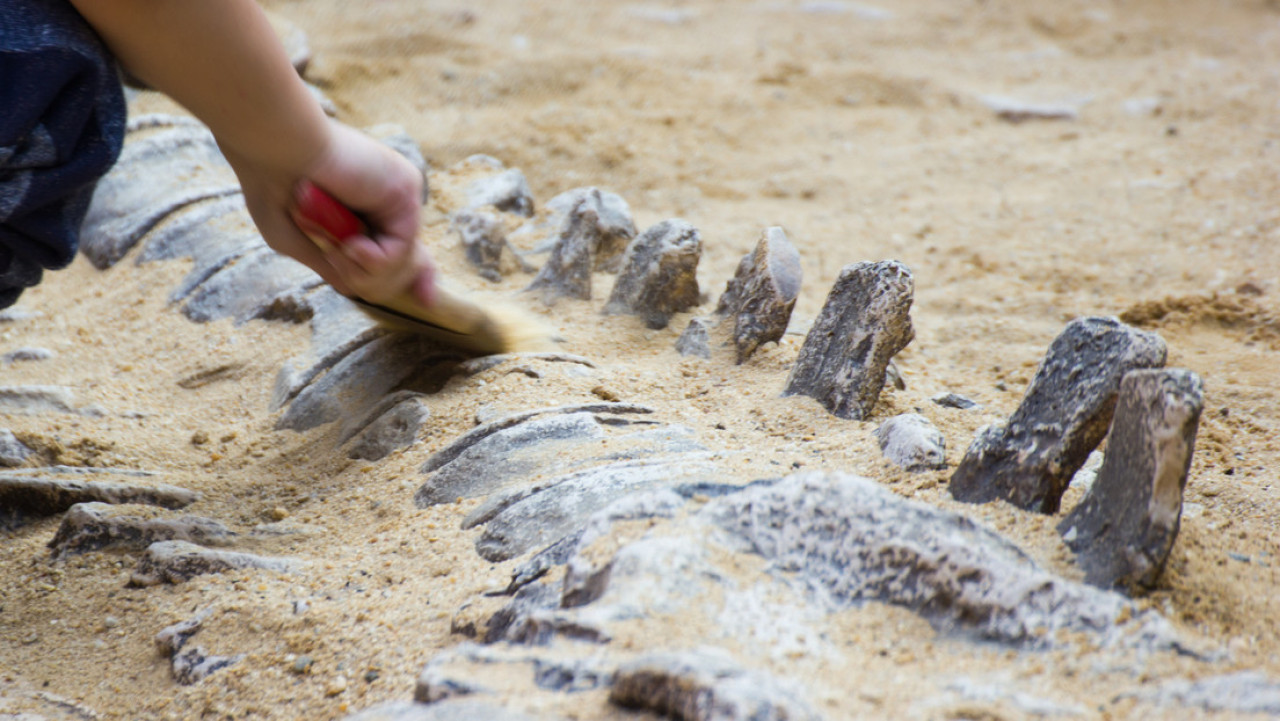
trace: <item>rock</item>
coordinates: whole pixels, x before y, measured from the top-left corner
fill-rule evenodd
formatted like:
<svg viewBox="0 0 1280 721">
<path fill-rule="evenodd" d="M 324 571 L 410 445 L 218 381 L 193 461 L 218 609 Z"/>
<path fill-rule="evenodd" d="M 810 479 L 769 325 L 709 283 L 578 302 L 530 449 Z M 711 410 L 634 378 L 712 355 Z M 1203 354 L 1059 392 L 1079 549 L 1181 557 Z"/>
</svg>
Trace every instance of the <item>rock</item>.
<svg viewBox="0 0 1280 721">
<path fill-rule="evenodd" d="M 561 193 L 547 202 L 546 207 L 552 213 L 550 222 L 553 227 L 562 228 L 573 210 L 580 207 L 594 211 L 597 218 L 598 242 L 593 251 L 595 270 L 616 273 L 620 268 L 627 246 L 636 235 L 637 231 L 628 203 L 618 194 L 591 187 L 582 187 Z"/>
<path fill-rule="evenodd" d="M 1164 682 L 1154 689 L 1128 695 L 1169 707 L 1177 707 L 1183 714 L 1191 707 L 1213 712 L 1223 711 L 1235 714 L 1263 714 L 1273 717 L 1280 714 L 1280 681 L 1268 677 L 1260 671 L 1247 670 L 1220 675 L 1210 676 L 1196 680 L 1177 680 Z"/>
<path fill-rule="evenodd" d="M 174 679 L 181 685 L 191 685 L 218 671 L 238 663 L 245 658 L 244 654 L 229 657 L 208 655 L 203 647 L 186 648 L 189 641 L 201 628 L 204 621 L 211 613 L 212 608 L 206 608 L 197 614 L 194 618 L 168 627 L 159 632 L 154 639 L 160 653 L 171 659 L 171 669 Z"/>
<path fill-rule="evenodd" d="M 814 589 L 837 608 L 874 600 L 910 608 L 940 629 L 967 632 L 980 638 L 1027 647 L 1054 647 L 1061 629 L 1087 633 L 1096 645 L 1128 644 L 1147 649 L 1183 649 L 1169 622 L 1152 612 L 1140 612 L 1121 595 L 1072 582 L 1044 571 L 1015 545 L 963 516 L 899 497 L 868 479 L 841 473 L 807 472 L 792 475 L 772 485 L 752 488 L 710 502 L 700 514 L 741 540 L 742 550 L 758 553 L 801 588 Z"/>
<path fill-rule="evenodd" d="M 131 586 L 152 586 L 163 582 L 173 584 L 184 582 L 199 575 L 217 573 L 234 570 L 259 569 L 280 573 L 291 573 L 297 571 L 301 564 L 294 559 L 261 556 L 245 553 L 210 549 L 180 540 L 154 542 L 149 546 L 132 574 L 129 582 Z"/>
<path fill-rule="evenodd" d="M 352 352 L 387 333 L 355 304 L 328 286 L 324 286 L 308 296 L 306 301 L 311 311 L 311 344 L 306 354 L 289 360 L 281 368 L 272 392 L 271 409 L 278 410 L 323 372 L 328 370 Z"/>
<path fill-rule="evenodd" d="M 615 403 L 588 403 L 544 408 L 511 414 L 476 427 L 430 457 L 421 468 L 421 473 L 431 473 L 457 458 L 467 449 L 495 433 L 519 425 L 539 416 L 576 413 L 581 412 L 612 415 L 649 414 L 654 412 L 653 408 L 637 404 Z"/>
<path fill-rule="evenodd" d="M 863 420 L 869 417 L 884 386 L 887 368 L 893 356 L 907 346 L 915 336 L 910 317 L 914 286 L 912 274 L 907 267 L 896 261 L 854 263 L 844 267 L 834 284 L 818 317 L 807 335 L 789 377 L 783 395 L 805 395 L 815 398 L 831 413 L 841 418 Z"/>
<path fill-rule="evenodd" d="M 984 95 L 980 97 L 982 103 L 995 113 L 999 119 L 1015 124 L 1033 120 L 1077 120 L 1079 115 L 1079 109 L 1075 105 L 1063 104 L 1045 104 L 1031 103 L 1001 95 Z"/>
<path fill-rule="evenodd" d="M 467 699 L 457 700 L 451 699 L 428 705 L 419 703 L 395 702 L 383 704 L 344 718 L 343 721 L 559 721 L 559 719 L 545 716 L 530 716 L 518 711 L 507 709 L 492 703 Z"/>
<path fill-rule="evenodd" d="M 386 397 L 369 415 L 372 420 L 367 420 L 363 426 L 351 432 L 354 438 L 348 451 L 348 458 L 375 461 L 384 458 L 392 452 L 409 446 L 416 442 L 418 433 L 430 414 L 428 407 L 421 402 L 422 394 L 405 391 Z"/>
<path fill-rule="evenodd" d="M 646 461 L 620 461 L 592 468 L 548 481 L 546 487 L 503 508 L 485 524 L 485 530 L 475 544 L 480 556 L 492 562 L 507 560 L 556 541 L 584 524 L 591 515 L 626 495 L 644 490 L 714 479 L 721 469 L 709 460 L 680 456 Z"/>
<path fill-rule="evenodd" d="M 198 124 L 174 123 L 159 117 L 149 126 L 145 117 L 134 121 L 130 128 L 155 130 L 142 137 L 128 137 L 118 161 L 97 185 L 82 227 L 80 249 L 96 268 L 103 269 L 115 264 L 149 231 L 170 214 L 198 201 L 241 193 L 239 184 L 208 129 Z"/>
<path fill-rule="evenodd" d="M 963 410 L 970 410 L 980 408 L 980 404 L 962 395 L 949 392 L 936 395 L 931 398 L 931 401 L 941 406 Z"/>
<path fill-rule="evenodd" d="M 946 467 L 945 456 L 945 439 L 940 431 L 926 418 L 918 414 L 901 414 L 887 420 L 878 427 L 874 434 L 885 457 L 905 470 L 913 472 L 942 469 Z"/>
<path fill-rule="evenodd" d="M 266 248 L 265 242 L 258 233 L 250 217 L 242 194 L 237 193 L 192 204 L 172 214 L 147 234 L 136 259 L 138 264 L 164 260 L 190 258 L 193 262 L 192 268 L 178 285 L 170 292 L 170 302 L 178 302 L 186 298 L 202 283 L 217 272 L 249 252 Z"/>
<path fill-rule="evenodd" d="M 29 385 L 25 386 L 0 386 L 0 413 L 27 415 L 36 415 L 50 412 L 87 415 L 101 415 L 100 411 L 91 406 L 78 408 L 73 392 L 66 387 L 45 385 Z"/>
<path fill-rule="evenodd" d="M 583 200 L 569 214 L 550 257 L 534 280 L 525 288 L 526 292 L 539 291 L 544 304 L 550 305 L 560 298 L 565 296 L 589 301 L 592 294 L 592 272 L 594 265 L 594 250 L 599 244 L 600 231 L 596 212 L 588 207 L 587 200 Z"/>
<path fill-rule="evenodd" d="M 23 465 L 35 452 L 21 442 L 10 430 L 0 428 L 0 466 L 7 467 L 15 467 Z M 5 499 L 5 479 L 0 478 L 0 499 Z M 1 505 L 8 506 L 7 502 Z"/>
<path fill-rule="evenodd" d="M 494 283 L 502 279 L 501 267 L 502 254 L 508 243 L 502 224 L 495 215 L 485 212 L 464 210 L 455 214 L 452 219 L 452 227 L 459 234 L 467 260 L 478 269 L 481 276 Z"/>
<path fill-rule="evenodd" d="M 1005 425 L 987 426 L 976 435 L 950 482 L 950 492 L 957 500 L 979 504 L 1001 498 L 1020 508 L 1048 514 L 1056 513 L 1069 481 L 1106 434 L 1113 415 L 1121 378 L 1131 370 L 1162 367 L 1167 353 L 1164 341 L 1157 335 L 1128 327 L 1115 318 L 1092 317 L 1071 321 L 1051 345 L 1019 405 Z"/>
<path fill-rule="evenodd" d="M 406 334 L 395 334 L 380 337 L 351 352 L 335 364 L 328 372 L 299 392 L 277 423 L 275 428 L 302 431 L 341 419 L 365 417 L 382 397 L 424 373 L 429 374 L 434 366 L 459 358 L 456 350 L 447 348 L 425 337 Z"/>
<path fill-rule="evenodd" d="M 711 356 L 709 334 L 710 323 L 706 319 L 693 318 L 678 338 L 674 347 L 681 356 L 695 356 L 709 359 Z"/>
<path fill-rule="evenodd" d="M 885 384 L 892 387 L 897 390 L 906 391 L 906 383 L 904 377 L 894 361 L 890 360 L 886 367 Z"/>
<path fill-rule="evenodd" d="M 466 189 L 466 209 L 471 210 L 491 206 L 499 210 L 526 217 L 532 216 L 534 211 L 534 202 L 531 191 L 523 173 L 518 169 L 508 169 L 473 181 Z"/>
<path fill-rule="evenodd" d="M 620 665 L 608 701 L 624 708 L 651 711 L 670 718 L 685 721 L 817 721 L 821 718 L 803 699 L 800 690 L 765 673 L 748 671 L 737 665 L 726 651 L 705 648 L 694 651 L 649 654 Z"/>
<path fill-rule="evenodd" d="M 321 284 L 321 279 L 310 268 L 291 258 L 279 254 L 267 247 L 238 258 L 230 265 L 219 270 L 200 283 L 183 308 L 184 316 L 195 322 L 207 322 L 231 317 L 239 324 L 262 313 L 273 297 L 292 289 L 312 287 Z"/>
<path fill-rule="evenodd" d="M 7 365 L 11 365 L 16 362 L 23 362 L 47 360 L 54 357 L 54 353 L 48 349 L 35 347 L 27 347 L 13 350 L 0 356 L 0 364 Z"/>
<path fill-rule="evenodd" d="M 116 504 L 143 504 L 175 509 L 187 506 L 201 497 L 199 493 L 169 485 L 144 486 L 122 482 L 87 482 L 69 479 L 28 477 L 0 474 L 0 528 L 20 525 L 29 518 L 56 515 L 78 504 L 97 502 Z"/>
<path fill-rule="evenodd" d="M 175 518 L 161 517 L 152 508 L 121 506 L 95 502 L 77 504 L 71 507 L 63 518 L 58 530 L 48 545 L 55 558 L 104 549 L 142 550 L 156 542 L 175 540 L 212 545 L 224 545 L 230 543 L 234 534 L 222 524 L 212 519 L 190 516 Z"/>
<path fill-rule="evenodd" d="M 781 227 L 773 226 L 764 231 L 753 252 L 743 257 L 733 279 L 729 281 L 717 305 L 716 314 L 734 319 L 733 338 L 737 352 L 737 363 L 741 364 L 754 353 L 759 346 L 767 342 L 780 340 L 785 332 L 800 289 L 802 274 L 799 255 Z"/>
<path fill-rule="evenodd" d="M 662 222 L 650 228 L 630 243 L 623 260 L 621 270 L 603 312 L 607 314 L 631 314 L 640 316 L 650 329 L 664 329 L 674 313 L 686 311 L 698 305 L 701 301 L 696 272 L 702 249 L 700 233 L 690 224 L 682 220 L 674 219 Z"/>
<path fill-rule="evenodd" d="M 1193 371 L 1177 370 L 1133 370 L 1122 379 L 1103 464 L 1088 494 L 1057 527 L 1085 571 L 1086 582 L 1103 587 L 1153 589 L 1165 566 L 1179 529 L 1183 497 L 1204 399 L 1201 380 Z"/>
</svg>

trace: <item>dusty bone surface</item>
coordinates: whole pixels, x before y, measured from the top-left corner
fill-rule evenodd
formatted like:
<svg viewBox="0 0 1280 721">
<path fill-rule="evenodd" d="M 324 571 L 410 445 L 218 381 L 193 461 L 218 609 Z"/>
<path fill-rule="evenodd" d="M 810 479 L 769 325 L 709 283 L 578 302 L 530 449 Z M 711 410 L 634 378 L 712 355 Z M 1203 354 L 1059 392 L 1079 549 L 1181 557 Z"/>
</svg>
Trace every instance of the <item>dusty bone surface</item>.
<svg viewBox="0 0 1280 721">
<path fill-rule="evenodd" d="M 1100 586 L 1148 590 L 1155 587 L 1165 567 L 1179 531 L 1185 487 L 1204 401 L 1202 380 L 1194 372 L 1178 369 L 1132 371 L 1123 378 L 1102 467 L 1084 499 L 1057 525 L 1067 544 L 1077 553 L 1077 562 L 1085 569 L 1087 582 Z"/>
<path fill-rule="evenodd" d="M 1111 317 L 1086 317 L 1069 322 L 1048 349 L 1017 408 L 1005 424 L 988 426 L 977 434 L 948 485 L 955 499 L 976 504 L 1001 498 L 1022 509 L 1051 514 L 1057 511 L 1068 483 L 1105 436 L 1110 427 L 1122 378 L 1132 370 L 1163 367 L 1168 349 L 1160 336 L 1128 326 Z"/>
</svg>

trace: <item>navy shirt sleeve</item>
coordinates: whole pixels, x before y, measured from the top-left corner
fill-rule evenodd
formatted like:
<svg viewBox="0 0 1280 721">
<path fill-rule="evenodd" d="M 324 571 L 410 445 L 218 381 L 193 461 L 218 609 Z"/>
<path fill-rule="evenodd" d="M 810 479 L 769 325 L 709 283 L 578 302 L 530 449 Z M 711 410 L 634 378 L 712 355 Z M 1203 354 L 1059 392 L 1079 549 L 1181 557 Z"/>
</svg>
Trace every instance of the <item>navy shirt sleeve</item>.
<svg viewBox="0 0 1280 721">
<path fill-rule="evenodd" d="M 124 133 L 126 107 L 115 61 L 97 35 L 66 0 L 0 0 L 0 255 L 0 308 L 13 304 L 23 289 L 39 283 L 43 269 L 61 269 L 73 260 L 78 244 L 79 230 L 97 180 L 106 173 L 119 155 Z"/>
</svg>

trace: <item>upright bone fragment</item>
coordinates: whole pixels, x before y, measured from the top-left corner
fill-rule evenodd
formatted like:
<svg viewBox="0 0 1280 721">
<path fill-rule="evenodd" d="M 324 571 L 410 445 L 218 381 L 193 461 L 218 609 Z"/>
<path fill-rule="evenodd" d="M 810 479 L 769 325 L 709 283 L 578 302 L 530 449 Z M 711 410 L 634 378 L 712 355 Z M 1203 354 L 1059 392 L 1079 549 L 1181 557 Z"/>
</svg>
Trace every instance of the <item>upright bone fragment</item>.
<svg viewBox="0 0 1280 721">
<path fill-rule="evenodd" d="M 454 215 L 452 225 L 461 238 L 466 258 L 478 270 L 480 275 L 488 280 L 496 282 L 502 278 L 501 267 L 502 252 L 506 244 L 506 238 L 500 221 L 491 213 L 475 210 L 463 210 Z"/>
<path fill-rule="evenodd" d="M 552 218 L 566 218 L 583 200 L 587 202 L 586 206 L 597 213 L 599 234 L 598 244 L 595 249 L 594 270 L 617 273 L 620 268 L 628 244 L 635 238 L 637 231 L 628 203 L 619 195 L 593 187 L 583 187 L 561 193 L 547 202 L 546 208 L 552 212 Z"/>
<path fill-rule="evenodd" d="M 716 314 L 733 317 L 734 324 L 733 337 L 737 352 L 737 363 L 741 364 L 754 353 L 759 346 L 767 342 L 780 340 L 785 332 L 800 288 L 802 274 L 799 255 L 781 227 L 773 226 L 764 231 L 754 251 L 742 259 L 735 274 L 720 299 L 716 310 Z"/>
<path fill-rule="evenodd" d="M 1057 526 L 1068 546 L 1075 551 L 1088 583 L 1102 587 L 1152 588 L 1161 574 L 1179 530 L 1183 496 L 1203 403 L 1202 381 L 1194 372 L 1178 369 L 1132 371 L 1123 378 L 1103 466 L 1085 499 Z"/>
<path fill-rule="evenodd" d="M 674 313 L 685 311 L 698 305 L 701 299 L 696 273 L 702 247 L 700 232 L 685 220 L 671 219 L 657 224 L 635 239 L 628 247 L 622 269 L 604 310 L 605 314 L 631 314 L 640 316 L 650 329 L 665 329 Z"/>
<path fill-rule="evenodd" d="M 1167 346 L 1158 335 L 1137 330 L 1109 317 L 1089 317 L 1072 321 L 1051 345 L 1020 404 L 1005 426 L 993 425 L 980 431 L 951 479 L 950 490 L 955 499 L 978 504 L 1001 498 L 1020 508 L 1051 514 L 1057 511 L 1069 481 L 1106 434 L 1114 412 L 1121 379 L 1130 371 L 1164 366 Z"/>
<path fill-rule="evenodd" d="M 564 296 L 587 300 L 591 298 L 594 249 L 599 245 L 598 215 L 588 205 L 584 198 L 570 213 L 548 261 L 525 291 L 541 291 L 543 302 L 549 305 Z"/>
<path fill-rule="evenodd" d="M 844 267 L 832 288 L 821 312 L 807 336 L 789 378 L 783 395 L 807 395 L 816 399 L 831 413 L 841 418 L 863 420 L 870 415 L 884 386 L 887 368 L 893 356 L 907 346 L 914 337 L 910 314 L 914 290 L 913 276 L 906 266 L 896 261 L 854 263 Z"/>
</svg>

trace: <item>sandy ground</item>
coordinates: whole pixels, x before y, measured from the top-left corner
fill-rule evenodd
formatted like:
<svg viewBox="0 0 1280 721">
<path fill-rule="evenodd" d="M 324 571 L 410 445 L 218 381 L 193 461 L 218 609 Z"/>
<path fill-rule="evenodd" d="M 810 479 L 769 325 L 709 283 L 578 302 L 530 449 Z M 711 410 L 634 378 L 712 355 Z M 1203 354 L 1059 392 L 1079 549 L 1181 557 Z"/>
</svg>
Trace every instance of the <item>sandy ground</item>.
<svg viewBox="0 0 1280 721">
<path fill-rule="evenodd" d="M 671 347 L 687 316 L 663 331 L 645 330 L 637 319 L 599 316 L 610 278 L 598 275 L 595 302 L 563 302 L 544 314 L 573 351 L 601 363 L 601 379 L 556 383 L 508 374 L 480 389 L 458 378 L 431 399 L 432 420 L 417 445 L 378 464 L 349 461 L 335 451 L 331 428 L 303 434 L 275 431 L 267 403 L 278 366 L 308 343 L 306 327 L 264 322 L 193 325 L 165 303 L 183 263 L 95 270 L 82 260 L 25 296 L 20 306 L 41 316 L 0 327 L 0 352 L 33 345 L 55 351 L 54 359 L 0 367 L 0 384 L 61 384 L 110 411 L 104 417 L 8 416 L 2 423 L 60 463 L 145 469 L 206 495 L 191 511 L 242 529 L 280 518 L 317 529 L 256 549 L 312 560 L 299 578 L 245 572 L 150 589 L 124 588 L 133 556 L 95 553 L 51 564 L 46 548 L 57 518 L 8 534 L 0 560 L 0 672 L 6 685 L 75 701 L 109 718 L 334 718 L 384 700 L 407 699 L 421 664 L 452 643 L 450 620 L 477 592 L 505 585 L 511 564 L 486 564 L 471 550 L 476 532 L 456 530 L 469 503 L 417 511 L 410 501 L 423 459 L 474 424 L 477 411 L 589 399 L 596 384 L 691 427 L 714 448 L 753 450 L 738 461 L 743 480 L 766 466 L 844 469 L 868 475 L 900 492 L 970 514 L 1007 534 L 1053 571 L 1079 578 L 1049 520 L 997 504 L 966 506 L 949 500 L 945 473 L 905 474 L 882 461 L 869 432 L 895 412 L 922 411 L 946 433 L 952 471 L 978 427 L 1011 414 L 1047 345 L 1074 316 L 1118 315 L 1163 335 L 1171 366 L 1196 370 L 1205 380 L 1206 400 L 1179 539 L 1160 588 L 1145 599 L 1187 633 L 1231 650 L 1219 671 L 1254 667 L 1280 677 L 1277 576 L 1280 445 L 1280 209 L 1280 119 L 1280 14 L 1274 2 L 907 0 L 877 7 L 835 2 L 690 0 L 668 4 L 275 0 L 269 6 L 307 31 L 316 56 L 308 73 L 353 125 L 398 122 L 419 142 L 434 169 L 486 152 L 525 172 L 539 201 L 582 184 L 613 190 L 630 201 L 640 227 L 679 215 L 702 229 L 705 249 L 699 275 L 712 303 L 765 226 L 781 224 L 802 252 L 805 280 L 792 327 L 806 329 L 841 266 L 861 260 L 899 259 L 915 273 L 915 340 L 898 358 L 908 390 L 887 390 L 872 420 L 836 420 L 807 398 L 777 398 L 803 336 L 793 334 L 736 368 L 726 350 L 707 361 L 680 358 Z M 914 679 L 869 690 L 836 675 L 820 680 L 829 718 L 899 717 L 935 671 L 933 631 L 907 612 L 882 608 L 835 621 L 852 635 L 874 637 L 859 672 L 894 662 Z M 177 687 L 150 640 L 158 630 L 210 604 L 220 609 L 198 642 L 214 653 L 247 653 L 247 661 L 192 688 Z M 423 230 L 445 269 L 477 289 L 440 207 L 431 206 Z M 1078 119 L 1012 123 L 997 118 L 984 95 L 1077 109 Z M 1054 681 L 1100 717 L 1127 717 L 1131 702 L 1094 698 L 1095 689 L 1068 676 Z M 972 663 L 1017 676 L 1041 662 L 979 648 Z M 578 718 L 630 718 L 589 693 L 560 711 Z M 947 390 L 983 403 L 978 413 L 943 409 L 928 399 Z M 308 675 L 292 673 L 295 657 L 315 659 Z M 513 292 L 529 280 L 517 274 L 497 289 Z M 293 615 L 292 600 L 310 598 L 311 612 Z"/>
</svg>

